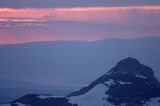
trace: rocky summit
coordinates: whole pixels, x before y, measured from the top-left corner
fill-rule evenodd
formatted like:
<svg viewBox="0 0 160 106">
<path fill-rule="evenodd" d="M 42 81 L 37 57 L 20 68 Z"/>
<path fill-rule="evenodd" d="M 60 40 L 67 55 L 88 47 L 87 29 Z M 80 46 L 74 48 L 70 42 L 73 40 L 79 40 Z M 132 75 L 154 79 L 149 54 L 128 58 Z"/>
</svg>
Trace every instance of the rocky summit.
<svg viewBox="0 0 160 106">
<path fill-rule="evenodd" d="M 82 88 L 81 89 L 70 94 L 64 97 L 57 97 L 50 95 L 37 95 L 39 94 L 31 95 L 26 95 L 23 97 L 9 103 L 0 105 L 1 106 L 160 106 L 160 84 L 158 80 L 154 77 L 154 73 L 152 69 L 151 68 L 140 63 L 137 59 L 129 57 L 118 62 L 117 65 L 110 70 L 105 74 L 87 86 Z"/>
</svg>

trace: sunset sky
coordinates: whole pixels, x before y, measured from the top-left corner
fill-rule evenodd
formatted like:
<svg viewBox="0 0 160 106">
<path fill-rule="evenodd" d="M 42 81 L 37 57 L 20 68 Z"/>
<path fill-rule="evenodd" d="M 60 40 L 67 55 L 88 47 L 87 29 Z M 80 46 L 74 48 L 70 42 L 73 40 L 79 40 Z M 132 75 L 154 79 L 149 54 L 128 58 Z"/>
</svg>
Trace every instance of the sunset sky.
<svg viewBox="0 0 160 106">
<path fill-rule="evenodd" d="M 160 1 L 158 0 L 97 0 L 11 0 L 13 1 L 7 0 L 1 0 L 0 3 L 0 44 L 21 43 L 25 42 L 40 41 L 66 40 L 76 40 L 93 41 L 102 39 L 115 38 L 128 38 L 149 37 L 160 36 Z"/>
</svg>

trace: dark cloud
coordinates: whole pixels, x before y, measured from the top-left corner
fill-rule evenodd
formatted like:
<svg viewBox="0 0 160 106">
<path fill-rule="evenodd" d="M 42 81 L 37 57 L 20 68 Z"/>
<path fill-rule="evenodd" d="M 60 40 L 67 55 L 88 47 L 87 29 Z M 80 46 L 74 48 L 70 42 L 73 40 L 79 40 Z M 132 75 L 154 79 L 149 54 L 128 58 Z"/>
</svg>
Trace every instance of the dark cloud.
<svg viewBox="0 0 160 106">
<path fill-rule="evenodd" d="M 128 6 L 137 5 L 160 5 L 160 0 L 133 0 L 135 1 L 131 0 L 0 0 L 0 7 L 3 8 L 8 8 L 6 7 L 11 8 L 51 8 L 68 7 L 84 7 L 101 6 L 119 6 L 130 5 Z"/>
</svg>

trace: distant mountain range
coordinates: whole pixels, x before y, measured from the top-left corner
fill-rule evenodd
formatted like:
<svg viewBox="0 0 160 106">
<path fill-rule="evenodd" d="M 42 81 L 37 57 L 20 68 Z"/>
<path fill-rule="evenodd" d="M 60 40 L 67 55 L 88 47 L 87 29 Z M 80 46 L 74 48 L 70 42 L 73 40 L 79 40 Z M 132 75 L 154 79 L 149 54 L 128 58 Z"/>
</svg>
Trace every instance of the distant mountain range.
<svg viewBox="0 0 160 106">
<path fill-rule="evenodd" d="M 118 62 L 116 66 L 111 69 L 105 74 L 94 81 L 87 86 L 66 96 L 62 97 L 57 97 L 52 95 L 36 94 L 32 94 L 26 95 L 7 104 L 4 104 L 0 105 L 1 106 L 159 106 L 160 104 L 160 82 L 155 78 L 153 70 L 149 67 L 140 63 L 137 59 L 129 57 Z"/>
</svg>

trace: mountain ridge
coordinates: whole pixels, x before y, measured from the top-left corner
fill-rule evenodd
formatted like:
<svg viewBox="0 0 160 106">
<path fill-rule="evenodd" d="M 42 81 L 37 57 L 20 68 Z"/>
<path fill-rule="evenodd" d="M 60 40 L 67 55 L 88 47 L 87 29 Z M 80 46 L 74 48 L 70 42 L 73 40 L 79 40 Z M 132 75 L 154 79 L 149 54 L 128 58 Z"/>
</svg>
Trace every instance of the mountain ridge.
<svg viewBox="0 0 160 106">
<path fill-rule="evenodd" d="M 35 106 L 87 106 L 138 106 L 154 106 L 159 106 L 160 104 L 160 82 L 154 77 L 154 73 L 152 69 L 151 68 L 140 63 L 137 59 L 130 57 L 127 58 L 122 60 L 117 63 L 116 66 L 111 69 L 106 73 L 91 83 L 87 86 L 66 96 L 62 97 L 44 94 L 32 94 L 26 95 L 22 97 L 7 104 L 4 104 L 0 105 L 1 106 L 28 106 L 26 105 Z"/>
<path fill-rule="evenodd" d="M 0 44 L 0 46 L 4 46 L 9 45 L 7 46 L 12 45 L 21 45 L 32 44 L 45 43 L 43 44 L 48 43 L 57 43 L 70 42 L 85 43 L 96 43 L 110 41 L 116 40 L 115 41 L 117 40 L 126 41 L 130 40 L 128 41 L 140 39 L 141 40 L 146 40 L 147 39 L 154 40 L 152 39 L 156 40 L 160 40 L 160 37 L 159 36 L 155 36 L 153 37 L 146 37 L 132 38 L 124 39 L 126 38 L 110 38 L 106 39 L 108 38 L 104 39 L 96 40 L 92 41 L 78 40 L 60 40 L 46 41 L 33 41 L 29 42 L 15 43 L 11 44 L 13 43 L 9 44 Z"/>
<path fill-rule="evenodd" d="M 54 89 L 52 88 L 58 89 L 63 88 L 68 89 L 71 91 L 78 89 L 84 85 L 86 85 L 91 82 L 105 73 L 114 66 L 114 64 L 123 58 L 128 57 L 133 57 L 137 58 L 146 65 L 151 66 L 154 70 L 156 77 L 160 80 L 159 64 L 160 62 L 160 50 L 158 49 L 160 44 L 160 40 L 155 38 L 154 39 L 147 38 L 143 39 L 129 40 L 128 39 L 120 41 L 121 40 L 113 40 L 97 42 L 87 43 L 74 43 L 76 42 L 70 43 L 61 42 L 51 43 L 45 43 L 25 44 L 21 44 L 5 46 L 1 45 L 0 48 L 0 59 L 1 57 L 0 64 L 1 75 L 0 79 L 1 87 L 5 86 L 9 88 L 15 87 L 22 89 L 31 89 L 29 88 L 38 89 Z M 65 86 L 57 85 L 54 83 L 44 83 L 47 81 L 41 81 L 42 83 L 37 82 L 43 79 L 45 80 L 47 76 L 51 77 L 47 80 L 53 81 L 55 75 L 56 76 L 61 79 L 65 78 L 66 80 Z M 38 77 L 38 81 L 29 79 L 33 77 Z M 94 73 L 90 74 L 90 72 L 91 71 Z"/>
<path fill-rule="evenodd" d="M 128 73 L 132 73 L 137 74 L 143 78 L 145 78 L 149 77 L 151 81 L 152 80 L 153 82 L 157 82 L 155 83 L 155 87 L 157 83 L 158 85 L 157 87 L 160 88 L 160 84 L 158 80 L 152 76 L 154 76 L 153 70 L 151 68 L 141 64 L 139 61 L 134 58 L 129 57 L 125 59 L 124 59 L 117 63 L 117 65 L 113 68 L 107 72 L 107 73 L 100 77 L 96 80 L 94 81 L 86 87 L 84 87 L 78 91 L 72 93 L 68 95 L 68 97 L 75 96 L 77 96 L 85 93 L 97 85 L 104 82 L 103 80 L 104 80 L 108 79 L 105 77 L 113 77 L 109 74 L 114 73 L 116 73 L 118 69 L 119 70 L 123 72 L 121 73 L 127 73 L 129 71 L 133 71 Z M 135 70 L 135 67 L 140 67 L 140 70 Z M 133 70 L 126 70 L 126 68 L 127 68 L 131 69 L 130 68 Z M 145 70 L 146 72 L 143 71 Z M 141 71 L 143 72 L 138 72 Z M 142 66 L 142 70 L 141 68 Z M 151 79 L 150 77 L 151 75 Z M 142 76 L 143 75 L 145 76 Z"/>
</svg>

